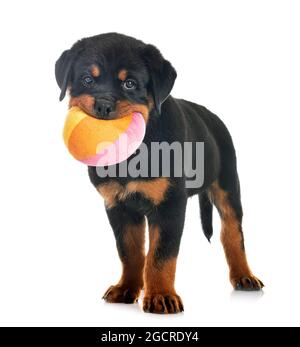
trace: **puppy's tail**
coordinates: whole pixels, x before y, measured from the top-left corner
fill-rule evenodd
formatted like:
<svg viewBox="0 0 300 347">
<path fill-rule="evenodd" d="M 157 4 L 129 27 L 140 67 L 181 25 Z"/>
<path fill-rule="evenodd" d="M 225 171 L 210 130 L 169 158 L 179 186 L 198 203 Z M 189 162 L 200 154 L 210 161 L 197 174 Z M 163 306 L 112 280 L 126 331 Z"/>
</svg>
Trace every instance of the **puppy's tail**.
<svg viewBox="0 0 300 347">
<path fill-rule="evenodd" d="M 204 234 L 210 243 L 210 240 L 213 234 L 213 227 L 212 223 L 213 213 L 213 206 L 210 200 L 206 191 L 205 191 L 200 194 L 199 195 L 200 213 L 201 217 L 201 221 Z"/>
</svg>

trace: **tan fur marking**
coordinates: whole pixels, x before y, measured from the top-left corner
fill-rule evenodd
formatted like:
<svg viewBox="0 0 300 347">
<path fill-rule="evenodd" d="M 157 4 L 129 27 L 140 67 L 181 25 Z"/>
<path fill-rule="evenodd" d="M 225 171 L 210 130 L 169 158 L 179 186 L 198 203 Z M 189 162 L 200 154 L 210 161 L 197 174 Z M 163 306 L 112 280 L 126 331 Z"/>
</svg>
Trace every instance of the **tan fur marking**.
<svg viewBox="0 0 300 347">
<path fill-rule="evenodd" d="M 172 258 L 159 264 L 156 263 L 154 258 L 155 252 L 159 243 L 159 231 L 158 227 L 154 226 L 150 226 L 149 231 L 149 250 L 146 261 L 145 272 L 144 276 L 145 288 L 145 296 L 149 295 L 158 294 L 175 294 L 174 284 L 175 278 L 176 264 L 177 258 Z"/>
<path fill-rule="evenodd" d="M 145 294 L 143 302 L 143 307 L 144 311 L 148 312 L 164 314 L 171 313 L 178 313 L 183 311 L 183 304 L 181 299 L 177 294 L 174 287 L 176 267 L 177 258 L 175 257 L 159 262 L 157 262 L 155 258 L 156 250 L 159 244 L 159 240 L 160 236 L 159 229 L 157 226 L 150 225 L 149 234 L 149 242 L 150 240 L 149 251 L 146 260 L 145 270 L 144 274 Z"/>
<path fill-rule="evenodd" d="M 124 191 L 124 188 L 117 182 L 113 181 L 113 182 L 106 183 L 98 186 L 97 189 L 104 199 L 105 200 L 105 204 L 107 208 L 111 208 L 115 206 L 118 199 L 118 195 Z"/>
<path fill-rule="evenodd" d="M 104 199 L 106 207 L 110 208 L 114 207 L 119 200 L 122 201 L 126 200 L 126 198 L 132 194 L 137 193 L 142 194 L 145 198 L 150 200 L 154 205 L 159 205 L 163 201 L 165 197 L 170 184 L 168 178 L 156 178 L 158 179 L 151 180 L 147 182 L 143 181 L 130 182 L 124 187 L 118 183 L 114 181 L 100 185 L 99 185 L 97 189 Z"/>
<path fill-rule="evenodd" d="M 137 301 L 143 286 L 143 276 L 145 260 L 145 219 L 140 225 L 128 225 L 123 229 L 124 236 L 123 243 L 125 254 L 121 259 L 122 263 L 122 275 L 120 280 L 117 285 L 111 286 L 106 292 L 103 297 L 107 302 L 114 303 L 119 303 L 123 302 L 128 303 L 133 303 Z"/>
<path fill-rule="evenodd" d="M 101 72 L 100 68 L 96 65 L 92 65 L 91 72 L 92 76 L 95 77 L 99 77 L 101 73 Z"/>
<path fill-rule="evenodd" d="M 145 221 L 140 225 L 128 225 L 124 233 L 124 245 L 129 257 L 122 259 L 123 269 L 123 273 L 119 285 L 132 287 L 136 288 L 138 286 L 141 290 L 143 286 L 143 275 L 145 259 Z"/>
<path fill-rule="evenodd" d="M 236 284 L 236 281 L 242 277 L 251 277 L 253 276 L 251 272 L 246 258 L 246 254 L 243 248 L 243 239 L 241 231 L 241 226 L 238 220 L 234 211 L 231 207 L 228 201 L 227 193 L 219 187 L 218 183 L 214 182 L 211 188 L 211 195 L 214 202 L 218 208 L 220 212 L 222 224 L 221 236 L 221 240 L 223 245 L 226 257 L 230 270 L 230 277 L 233 284 Z"/>
<path fill-rule="evenodd" d="M 129 193 L 139 193 L 146 197 L 148 199 L 152 201 L 154 205 L 158 205 L 164 200 L 165 196 L 170 184 L 168 179 L 166 178 L 156 178 L 158 179 L 151 180 L 147 182 L 145 181 L 130 182 L 127 186 L 126 188 Z"/>
<path fill-rule="evenodd" d="M 80 107 L 83 111 L 89 114 L 94 114 L 94 108 L 95 100 L 92 96 L 85 94 L 75 97 L 71 97 L 69 101 L 69 108 L 76 106 Z"/>
<path fill-rule="evenodd" d="M 149 105 L 139 104 L 129 103 L 131 102 L 123 100 L 121 101 L 117 101 L 116 104 L 116 118 L 121 118 L 130 114 L 134 112 L 138 112 L 141 113 L 146 123 L 148 122 L 150 109 L 151 105 L 149 100 Z"/>
<path fill-rule="evenodd" d="M 119 71 L 118 76 L 119 80 L 124 81 L 126 80 L 128 73 L 126 69 L 123 69 Z"/>
</svg>

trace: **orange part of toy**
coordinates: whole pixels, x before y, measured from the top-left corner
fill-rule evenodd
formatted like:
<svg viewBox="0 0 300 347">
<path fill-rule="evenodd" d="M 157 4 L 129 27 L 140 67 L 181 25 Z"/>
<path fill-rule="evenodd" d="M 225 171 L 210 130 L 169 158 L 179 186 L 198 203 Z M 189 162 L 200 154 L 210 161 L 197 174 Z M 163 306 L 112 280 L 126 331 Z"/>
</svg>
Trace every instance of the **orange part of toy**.
<svg viewBox="0 0 300 347">
<path fill-rule="evenodd" d="M 64 131 L 64 140 L 69 150 L 74 157 L 79 160 L 83 160 L 92 156 L 93 156 L 116 141 L 119 137 L 129 126 L 132 120 L 132 115 L 126 116 L 122 118 L 113 120 L 100 120 L 85 114 L 79 107 L 72 107 L 69 112 L 66 121 Z"/>
</svg>

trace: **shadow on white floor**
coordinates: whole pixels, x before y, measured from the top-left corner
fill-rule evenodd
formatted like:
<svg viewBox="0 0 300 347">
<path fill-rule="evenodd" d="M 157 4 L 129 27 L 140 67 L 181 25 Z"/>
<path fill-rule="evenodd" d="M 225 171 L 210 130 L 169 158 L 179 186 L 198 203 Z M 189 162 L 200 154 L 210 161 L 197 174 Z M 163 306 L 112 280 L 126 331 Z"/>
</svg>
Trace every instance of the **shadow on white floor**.
<svg viewBox="0 0 300 347">
<path fill-rule="evenodd" d="M 230 300 L 233 301 L 239 302 L 240 301 L 248 301 L 255 302 L 261 300 L 265 293 L 263 290 L 259 291 L 239 291 L 233 290 L 230 295 Z"/>
</svg>

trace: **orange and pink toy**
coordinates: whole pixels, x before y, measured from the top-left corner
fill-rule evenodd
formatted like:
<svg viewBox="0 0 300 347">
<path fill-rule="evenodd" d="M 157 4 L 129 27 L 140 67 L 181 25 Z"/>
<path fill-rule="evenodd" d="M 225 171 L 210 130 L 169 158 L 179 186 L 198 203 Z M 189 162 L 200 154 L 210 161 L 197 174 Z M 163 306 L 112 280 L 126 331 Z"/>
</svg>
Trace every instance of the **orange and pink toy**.
<svg viewBox="0 0 300 347">
<path fill-rule="evenodd" d="M 64 141 L 69 151 L 74 158 L 90 166 L 105 166 L 117 164 L 129 158 L 140 146 L 145 136 L 145 122 L 141 113 L 135 112 L 119 119 L 107 120 L 97 119 L 85 113 L 78 107 L 72 107 L 69 111 L 66 119 L 63 133 Z"/>
</svg>

